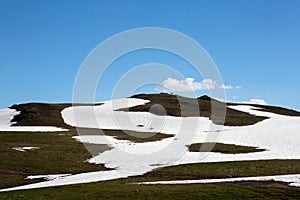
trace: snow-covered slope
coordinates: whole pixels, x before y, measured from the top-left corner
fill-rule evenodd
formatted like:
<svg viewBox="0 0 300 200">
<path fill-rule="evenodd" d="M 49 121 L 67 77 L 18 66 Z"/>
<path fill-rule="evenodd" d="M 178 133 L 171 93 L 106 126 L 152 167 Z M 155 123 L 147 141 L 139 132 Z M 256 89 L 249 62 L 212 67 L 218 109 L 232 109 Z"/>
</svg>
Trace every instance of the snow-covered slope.
<svg viewBox="0 0 300 200">
<path fill-rule="evenodd" d="M 62 115 L 65 122 L 71 126 L 80 127 L 105 129 L 132 130 L 142 132 L 158 132 L 168 134 L 173 134 L 176 136 L 155 142 L 137 143 L 118 140 L 110 136 L 85 135 L 81 135 L 74 137 L 78 140 L 84 143 L 103 144 L 108 144 L 113 148 L 90 159 L 89 162 L 103 164 L 107 167 L 116 169 L 111 171 L 87 173 L 58 177 L 48 181 L 9 189 L 7 190 L 25 189 L 54 186 L 69 184 L 83 183 L 108 180 L 135 175 L 140 175 L 159 167 L 191 163 L 234 161 L 249 160 L 276 159 L 300 159 L 300 117 L 295 117 L 285 116 L 257 110 L 254 106 L 242 105 L 229 106 L 230 108 L 269 118 L 253 125 L 241 127 L 223 127 L 213 124 L 208 118 L 198 117 L 183 117 L 159 116 L 144 112 L 130 112 L 116 111 L 117 109 L 140 105 L 147 103 L 148 101 L 140 99 L 130 98 L 103 102 L 104 104 L 97 106 L 79 106 L 66 108 L 62 111 Z M 187 145 L 200 142 L 215 142 L 248 146 L 253 146 L 268 150 L 263 152 L 250 153 L 246 154 L 226 154 L 210 152 L 188 152 Z"/>
<path fill-rule="evenodd" d="M 223 143 L 257 147 L 268 150 L 267 151 L 245 154 L 225 154 L 209 152 L 211 153 L 201 153 L 189 152 L 182 157 L 176 164 L 186 163 L 194 160 L 196 163 L 201 157 L 201 162 L 209 162 L 232 161 L 251 160 L 274 159 L 300 159 L 300 117 L 294 117 L 286 116 L 260 111 L 259 109 L 252 106 L 241 105 L 239 106 L 230 106 L 231 108 L 257 115 L 270 117 L 270 118 L 253 125 L 241 127 L 225 127 L 221 134 L 214 132 L 206 133 L 211 136 L 208 142 L 218 142 Z M 195 142 L 203 142 L 208 137 L 204 134 L 198 134 L 194 141 Z M 214 134 L 220 136 L 218 140 L 215 140 Z"/>
</svg>

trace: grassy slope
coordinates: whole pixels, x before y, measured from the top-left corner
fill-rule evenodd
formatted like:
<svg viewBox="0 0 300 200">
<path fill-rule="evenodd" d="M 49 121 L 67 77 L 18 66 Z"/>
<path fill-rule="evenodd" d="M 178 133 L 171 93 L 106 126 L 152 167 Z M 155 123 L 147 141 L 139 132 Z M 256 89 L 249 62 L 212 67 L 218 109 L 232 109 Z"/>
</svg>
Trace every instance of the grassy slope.
<svg viewBox="0 0 300 200">
<path fill-rule="evenodd" d="M 0 132 L 0 172 L 1 176 L 0 183 L 0 188 L 8 187 L 33 182 L 32 180 L 25 180 L 23 179 L 29 175 L 52 174 L 61 173 L 77 173 L 93 171 L 106 170 L 106 168 L 102 165 L 95 165 L 84 162 L 91 157 L 110 149 L 107 145 L 83 144 L 73 139 L 72 136 L 78 135 L 75 129 L 71 129 L 70 131 L 66 132 L 45 133 L 23 132 Z M 157 134 L 144 138 L 134 137 L 126 134 L 122 131 L 104 130 L 104 134 L 116 136 L 118 139 L 131 140 L 135 142 L 141 142 L 158 140 L 170 136 L 163 134 Z M 21 152 L 11 149 L 15 147 L 22 147 L 25 146 L 41 147 L 37 150 L 24 152 Z M 81 133 L 89 135 L 95 134 L 100 130 L 87 129 L 83 129 Z M 86 146 L 90 152 L 89 153 L 85 147 Z"/>
<path fill-rule="evenodd" d="M 258 199 L 297 199 L 300 194 L 300 188 L 290 187 L 285 184 L 270 181 L 268 182 L 244 182 L 228 183 L 206 184 L 174 185 L 133 185 L 128 183 L 145 181 L 187 179 L 216 178 L 267 175 L 300 173 L 300 167 L 299 169 L 300 160 L 271 160 L 267 161 L 248 161 L 236 162 L 216 163 L 196 164 L 182 165 L 163 168 L 146 174 L 142 176 L 110 181 L 86 184 L 74 185 L 59 187 L 10 192 L 0 193 L 0 199 L 157 199 L 158 197 L 161 199 L 197 199 L 201 198 L 210 199 L 231 199 L 236 198 L 249 199 L 253 198 Z"/>
<path fill-rule="evenodd" d="M 233 154 L 248 153 L 265 151 L 264 149 L 260 149 L 256 147 L 244 146 L 236 145 L 232 144 L 214 143 L 194 143 L 189 146 L 189 151 L 194 152 L 216 152 L 220 153 Z"/>
<path fill-rule="evenodd" d="M 118 199 L 122 198 L 127 199 L 157 199 L 158 196 L 164 199 L 197 199 L 201 197 L 211 199 L 219 198 L 230 199 L 239 197 L 240 198 L 277 199 L 295 199 L 299 197 L 300 192 L 299 188 L 288 187 L 284 184 L 269 182 L 259 182 L 215 184 L 202 184 L 167 186 L 169 185 L 160 186 L 127 185 L 124 183 L 144 181 L 186 179 L 213 178 L 268 175 L 300 173 L 300 160 L 274 160 L 272 161 L 253 161 L 183 165 L 164 168 L 148 173 L 143 176 L 126 179 L 95 183 L 24 191 L 20 191 L 5 193 L 0 193 L 0 199 L 96 199 Z M 56 170 L 60 173 L 103 170 L 103 166 L 97 166 L 81 162 L 90 157 L 90 154 L 86 151 L 81 143 L 74 141 L 71 137 L 74 133 L 65 133 L 67 137 L 64 139 L 57 137 L 59 133 L 31 133 L 30 140 L 26 140 L 27 136 L 21 135 L 24 133 L 12 133 L 2 132 L 0 135 L 1 139 L 0 152 L 1 172 L 0 186 L 5 187 L 32 182 L 22 179 L 29 174 L 47 174 L 47 170 L 51 171 Z M 29 106 L 25 111 L 23 117 L 16 118 L 17 125 L 51 125 L 70 128 L 61 121 L 60 114 L 60 110 L 71 104 L 61 104 L 43 109 L 39 109 Z M 226 125 L 246 125 L 255 123 L 264 119 L 255 117 L 249 114 L 229 109 L 229 114 L 226 119 Z M 176 116 L 181 116 L 178 112 L 178 101 L 172 97 L 172 98 L 162 103 L 161 99 L 143 107 L 141 111 L 148 111 L 153 104 L 160 103 L 166 108 L 168 114 Z M 207 98 L 199 98 L 200 106 L 201 116 L 209 116 L 210 112 L 209 101 Z M 298 116 L 299 113 L 295 111 L 284 111 L 280 108 L 276 107 L 264 107 L 266 111 L 282 114 Z M 36 146 L 43 147 L 39 150 L 23 153 L 10 149 L 17 146 Z M 188 112 L 183 114 L 188 115 L 193 109 L 189 101 L 185 101 Z M 80 157 L 76 163 L 64 157 L 67 156 Z M 158 110 L 152 109 L 155 114 L 161 114 L 158 106 Z M 46 110 L 51 110 L 50 115 L 42 113 Z M 118 136 L 119 133 L 111 133 L 115 136 L 122 138 L 124 136 Z M 40 138 L 43 134 L 46 136 L 44 140 Z M 141 107 L 132 109 L 138 111 Z M 64 143 L 65 139 L 70 142 Z M 51 115 L 51 118 L 44 118 Z M 43 140 L 44 144 L 39 144 Z M 54 134 L 56 138 L 52 138 Z"/>
<path fill-rule="evenodd" d="M 91 171 L 108 170 L 102 165 L 96 165 L 83 162 L 91 157 L 90 153 L 85 148 L 83 144 L 72 139 L 71 136 L 77 134 L 73 131 L 69 132 L 45 133 L 11 132 L 0 132 L 0 177 L 0 188 L 4 188 L 18 185 L 31 182 L 30 180 L 25 180 L 23 179 L 29 175 L 37 175 L 63 173 L 78 173 Z M 40 147 L 40 149 L 25 152 L 21 152 L 11 149 L 15 147 L 21 147 L 24 146 L 29 146 Z"/>
<path fill-rule="evenodd" d="M 116 181 L 111 181 L 87 184 L 66 186 L 55 188 L 48 188 L 31 190 L 0 193 L 0 199 L 6 200 L 17 199 L 39 199 L 43 200 L 48 199 L 65 199 L 69 200 L 82 199 L 149 199 L 229 199 L 290 199 L 298 199 L 300 194 L 300 190 L 297 188 L 288 187 L 283 184 L 272 182 L 254 182 L 250 184 L 248 183 L 230 183 L 208 184 L 175 185 L 125 185 L 123 180 L 118 180 Z"/>
<path fill-rule="evenodd" d="M 243 161 L 225 162 L 211 163 L 191 164 L 187 164 L 162 168 L 151 172 L 149 172 L 142 176 L 141 179 L 146 178 L 146 180 L 179 180 L 194 179 L 217 178 L 239 177 L 254 176 L 267 176 L 272 175 L 295 174 L 300 174 L 300 160 L 260 160 L 258 161 Z"/>
<path fill-rule="evenodd" d="M 55 126 L 69 129 L 73 127 L 71 127 L 64 123 L 64 122 L 61 116 L 61 112 L 64 108 L 72 106 L 72 104 L 56 104 L 36 103 L 30 103 L 26 104 L 14 105 L 9 108 L 15 109 L 20 112 L 20 114 L 15 116 L 13 120 L 11 121 L 16 122 L 15 126 Z"/>
<path fill-rule="evenodd" d="M 173 137 L 173 135 L 170 135 L 158 133 L 153 133 L 130 131 L 111 130 L 103 130 L 105 135 L 111 136 L 115 136 L 117 138 L 115 139 L 123 140 L 127 140 L 138 143 L 148 142 L 157 141 L 161 140 L 166 138 Z"/>
</svg>

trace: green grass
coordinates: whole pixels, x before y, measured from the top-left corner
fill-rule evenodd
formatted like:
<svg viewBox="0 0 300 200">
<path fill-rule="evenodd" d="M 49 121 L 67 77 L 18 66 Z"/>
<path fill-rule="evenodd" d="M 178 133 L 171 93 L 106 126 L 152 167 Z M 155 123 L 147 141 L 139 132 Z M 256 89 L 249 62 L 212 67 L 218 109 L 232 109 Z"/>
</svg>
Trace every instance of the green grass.
<svg viewBox="0 0 300 200">
<path fill-rule="evenodd" d="M 60 187 L 18 191 L 0 193 L 0 199 L 6 200 L 17 199 L 39 199 L 43 200 L 50 199 L 66 199 L 70 200 L 77 199 L 153 199 L 233 199 L 295 199 L 299 198 L 300 192 L 299 188 L 288 187 L 284 184 L 272 182 L 252 182 L 230 183 L 206 184 L 174 185 L 130 185 L 126 184 L 126 180 L 116 180 L 104 182 L 66 186 Z"/>
<path fill-rule="evenodd" d="M 41 133 L 19 132 L 0 132 L 0 177 L 0 188 L 4 188 L 32 182 L 32 180 L 25 180 L 23 179 L 29 175 L 33 175 L 63 173 L 78 173 L 91 171 L 108 170 L 102 165 L 90 164 L 84 161 L 92 157 L 83 144 L 73 139 L 72 136 L 76 134 L 74 130 L 70 132 Z M 25 152 L 21 152 L 11 149 L 15 147 L 21 147 L 24 146 L 30 146 L 39 147 L 40 149 L 36 150 L 32 150 Z"/>
<path fill-rule="evenodd" d="M 244 146 L 236 145 L 232 144 L 214 143 L 195 143 L 189 146 L 189 151 L 194 152 L 215 152 L 229 154 L 234 154 L 249 153 L 265 151 L 264 149 L 260 149 L 256 147 Z"/>
<path fill-rule="evenodd" d="M 113 130 L 103 130 L 105 135 L 114 136 L 117 138 L 115 139 L 123 140 L 127 140 L 138 143 L 148 142 L 157 141 L 167 138 L 172 137 L 175 135 L 170 135 L 158 133 L 144 132 L 129 131 Z"/>
<path fill-rule="evenodd" d="M 149 172 L 144 175 L 139 177 L 143 181 L 173 180 L 201 179 L 214 178 L 244 177 L 263 176 L 275 175 L 294 174 L 300 174 L 300 160 L 260 160 L 258 161 L 241 161 L 223 162 L 211 163 L 191 164 L 187 164 L 167 167 L 156 170 Z"/>
</svg>

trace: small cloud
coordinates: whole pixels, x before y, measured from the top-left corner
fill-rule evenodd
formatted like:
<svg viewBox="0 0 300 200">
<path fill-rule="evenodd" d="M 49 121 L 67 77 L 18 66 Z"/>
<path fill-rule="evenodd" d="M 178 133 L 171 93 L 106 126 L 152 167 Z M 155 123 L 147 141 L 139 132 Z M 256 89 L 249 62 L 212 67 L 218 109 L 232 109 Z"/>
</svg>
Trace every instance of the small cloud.
<svg viewBox="0 0 300 200">
<path fill-rule="evenodd" d="M 266 105 L 267 105 L 266 101 L 262 99 L 250 99 L 249 101 L 241 102 L 242 103 L 251 104 Z"/>
<path fill-rule="evenodd" d="M 243 87 L 239 86 L 234 87 L 237 89 L 241 89 Z"/>
<path fill-rule="evenodd" d="M 165 91 L 169 90 L 175 92 L 191 92 L 199 90 L 209 90 L 218 88 L 221 89 L 232 89 L 234 88 L 230 85 L 219 84 L 215 81 L 211 79 L 205 79 L 200 82 L 196 82 L 194 78 L 187 78 L 183 80 L 179 80 L 172 78 L 169 77 L 161 83 L 161 86 L 156 87 L 155 90 L 158 91 Z"/>
<path fill-rule="evenodd" d="M 230 85 L 225 85 L 223 84 L 218 87 L 221 89 L 232 89 L 234 88 Z"/>
</svg>

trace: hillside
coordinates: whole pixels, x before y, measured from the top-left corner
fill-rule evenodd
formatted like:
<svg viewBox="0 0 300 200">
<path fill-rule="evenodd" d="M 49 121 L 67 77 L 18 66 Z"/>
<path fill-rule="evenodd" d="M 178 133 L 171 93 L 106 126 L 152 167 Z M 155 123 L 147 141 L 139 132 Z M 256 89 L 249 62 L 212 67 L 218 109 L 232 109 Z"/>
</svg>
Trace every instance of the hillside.
<svg viewBox="0 0 300 200">
<path fill-rule="evenodd" d="M 228 106 L 245 105 L 253 106 L 261 111 L 264 111 L 287 116 L 300 116 L 300 112 L 290 109 L 280 107 L 264 105 L 245 104 L 239 103 L 225 103 L 211 98 L 205 95 L 196 99 L 164 93 L 159 94 L 142 94 L 131 96 L 131 98 L 137 98 L 151 101 L 143 105 L 134 106 L 132 107 L 123 109 L 119 109 L 120 111 L 141 112 L 150 112 L 156 115 L 165 115 L 181 117 L 207 117 L 211 119 L 213 114 L 213 122 L 217 124 L 222 124 L 224 117 L 225 120 L 224 126 L 241 126 L 252 125 L 265 119 L 268 117 L 257 116 L 229 108 Z M 70 126 L 64 123 L 61 117 L 61 111 L 65 108 L 72 106 L 72 104 L 57 104 L 34 103 L 14 105 L 9 108 L 15 109 L 21 113 L 15 116 L 12 122 L 16 122 L 15 126 L 55 126 L 65 128 L 71 128 Z M 212 114 L 212 104 L 214 104 L 216 111 L 217 111 L 219 107 L 222 112 Z M 90 104 L 75 104 L 79 106 Z M 195 109 L 196 106 L 200 109 Z"/>
<path fill-rule="evenodd" d="M 227 103 L 218 101 L 207 96 L 203 96 L 196 99 L 162 93 L 160 94 L 142 94 L 123 99 L 102 102 L 98 104 L 57 104 L 33 103 L 14 105 L 8 109 L 0 110 L 1 145 L 0 158 L 1 190 L 0 197 L 5 199 L 14 198 L 22 193 L 27 199 L 38 198 L 47 193 L 56 198 L 64 192 L 75 198 L 81 195 L 81 188 L 86 188 L 87 198 L 94 198 L 94 191 L 115 197 L 121 195 L 129 198 L 138 191 L 146 197 L 153 198 L 160 193 L 176 199 L 176 193 L 185 191 L 185 196 L 192 198 L 194 193 L 204 197 L 200 190 L 206 191 L 206 194 L 218 193 L 220 198 L 246 197 L 263 192 L 262 199 L 276 193 L 275 198 L 295 197 L 300 193 L 300 145 L 299 141 L 300 121 L 300 112 L 279 107 L 262 105 Z M 217 126 L 225 117 L 225 127 Z M 32 189 L 26 192 L 13 190 Z M 36 188 L 45 188 L 37 190 L 42 193 L 35 193 Z M 224 188 L 231 188 L 232 193 Z M 226 110 L 226 118 L 222 113 Z"/>
</svg>

